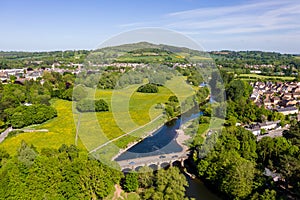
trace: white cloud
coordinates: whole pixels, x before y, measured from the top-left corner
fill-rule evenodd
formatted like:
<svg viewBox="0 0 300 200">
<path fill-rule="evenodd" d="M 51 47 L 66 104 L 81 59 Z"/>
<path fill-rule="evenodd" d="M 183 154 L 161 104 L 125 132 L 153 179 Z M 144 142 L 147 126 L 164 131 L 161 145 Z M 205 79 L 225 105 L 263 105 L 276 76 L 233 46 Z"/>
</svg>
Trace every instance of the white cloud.
<svg viewBox="0 0 300 200">
<path fill-rule="evenodd" d="M 163 27 L 174 30 L 192 37 L 205 46 L 207 50 L 218 49 L 234 49 L 238 50 L 243 49 L 256 49 L 286 52 L 300 53 L 300 2 L 296 0 L 248 0 L 238 5 L 219 7 L 207 7 L 177 12 L 169 13 L 163 16 L 158 16 L 158 20 L 148 21 L 144 21 L 140 23 L 134 23 L 122 26 L 123 28 L 156 27 Z"/>
<path fill-rule="evenodd" d="M 203 8 L 166 14 L 166 18 L 170 20 L 166 25 L 167 27 L 182 30 L 209 32 L 223 34 L 236 34 L 260 32 L 278 31 L 291 30 L 289 29 L 299 30 L 300 10 L 300 4 L 295 1 L 282 1 L 277 0 L 273 1 L 264 1 L 232 6 Z"/>
</svg>

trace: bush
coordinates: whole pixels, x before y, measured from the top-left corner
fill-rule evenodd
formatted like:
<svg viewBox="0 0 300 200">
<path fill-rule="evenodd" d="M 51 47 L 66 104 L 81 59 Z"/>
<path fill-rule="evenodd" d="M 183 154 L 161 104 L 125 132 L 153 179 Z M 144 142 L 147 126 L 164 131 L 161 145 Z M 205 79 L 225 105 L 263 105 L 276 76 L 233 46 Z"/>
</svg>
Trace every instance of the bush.
<svg viewBox="0 0 300 200">
<path fill-rule="evenodd" d="M 108 105 L 103 99 L 97 100 L 84 99 L 84 100 L 79 101 L 76 106 L 77 110 L 81 112 L 101 112 L 110 110 Z"/>
<path fill-rule="evenodd" d="M 178 96 L 170 96 L 168 99 L 169 102 L 174 102 L 178 103 L 179 101 L 177 97 Z"/>
<path fill-rule="evenodd" d="M 147 85 L 143 85 L 138 88 L 137 92 L 146 93 L 157 93 L 158 91 L 158 87 L 156 85 L 152 84 L 145 84 Z"/>
</svg>

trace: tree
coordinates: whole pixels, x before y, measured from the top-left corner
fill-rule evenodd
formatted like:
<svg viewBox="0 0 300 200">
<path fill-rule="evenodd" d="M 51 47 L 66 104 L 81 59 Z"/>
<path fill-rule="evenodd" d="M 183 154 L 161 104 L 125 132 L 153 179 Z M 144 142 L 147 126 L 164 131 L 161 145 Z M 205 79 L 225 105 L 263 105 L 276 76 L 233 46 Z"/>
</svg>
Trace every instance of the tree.
<svg viewBox="0 0 300 200">
<path fill-rule="evenodd" d="M 137 92 L 146 93 L 157 93 L 159 91 L 157 86 L 153 84 L 148 83 L 148 84 L 140 86 L 137 90 Z"/>
<path fill-rule="evenodd" d="M 264 190 L 263 194 L 256 193 L 252 196 L 251 200 L 276 200 L 277 198 L 276 199 L 276 194 L 277 194 L 275 190 L 271 190 L 267 189 L 265 190 Z"/>
<path fill-rule="evenodd" d="M 82 163 L 83 167 L 80 171 L 80 180 L 79 184 L 83 193 L 85 197 L 85 198 L 92 199 L 97 199 L 102 198 L 108 195 L 113 189 L 114 184 L 119 181 L 121 176 L 119 172 L 110 169 L 103 166 L 102 165 L 99 161 L 95 160 L 89 160 Z"/>
<path fill-rule="evenodd" d="M 3 149 L 0 149 L 0 169 L 2 166 L 2 160 L 7 159 L 10 157 L 8 153 L 6 153 L 8 152 Z"/>
<path fill-rule="evenodd" d="M 168 99 L 169 102 L 173 102 L 178 103 L 179 101 L 177 97 L 178 96 L 170 96 Z"/>
<path fill-rule="evenodd" d="M 155 180 L 154 178 L 155 182 L 156 188 L 150 187 L 145 190 L 144 191 L 142 195 L 143 199 L 151 199 L 155 200 L 164 199 L 176 199 L 181 200 L 185 199 L 185 189 L 188 185 L 188 183 L 184 175 L 180 173 L 179 169 L 175 167 L 172 167 L 166 170 L 164 169 L 159 170 L 156 175 Z"/>
<path fill-rule="evenodd" d="M 240 80 L 233 80 L 228 86 L 226 90 L 226 92 L 227 98 L 232 100 L 235 101 L 239 100 L 243 98 L 248 98 L 252 90 L 252 89 L 249 84 L 244 81 Z"/>
<path fill-rule="evenodd" d="M 124 185 L 123 183 L 123 188 L 128 192 L 132 192 L 137 190 L 139 186 L 138 178 L 138 174 L 135 172 L 131 172 L 129 173 L 125 176 Z"/>
<path fill-rule="evenodd" d="M 152 186 L 154 181 L 153 179 L 154 179 L 153 169 L 147 166 L 146 166 L 139 168 L 138 174 L 139 186 L 143 188 L 147 188 Z"/>
<path fill-rule="evenodd" d="M 292 144 L 297 145 L 300 149 L 300 122 L 295 123 L 297 124 L 292 124 L 289 130 L 284 131 L 283 134 L 284 137 L 292 142 Z"/>
<path fill-rule="evenodd" d="M 226 166 L 226 172 L 224 178 L 222 178 L 221 186 L 221 190 L 231 197 L 231 199 L 235 198 L 238 199 L 242 199 L 246 197 L 251 194 L 255 170 L 255 165 L 251 162 L 245 159 L 238 156 L 238 154 L 229 154 L 227 159 L 231 160 L 230 161 L 230 165 Z"/>
<path fill-rule="evenodd" d="M 110 110 L 108 105 L 103 99 L 95 100 L 88 99 L 84 99 L 78 102 L 77 101 L 76 108 L 81 112 L 102 112 Z"/>
<path fill-rule="evenodd" d="M 6 110 L 8 115 L 8 119 L 11 124 L 14 128 L 20 128 L 33 124 L 38 124 L 44 122 L 57 116 L 57 112 L 54 107 L 43 105 L 41 105 L 37 104 L 39 105 L 23 106 L 18 106 L 17 108 L 13 109 Z"/>
<path fill-rule="evenodd" d="M 108 105 L 103 99 L 98 99 L 100 100 L 96 100 L 95 103 L 95 111 L 98 112 L 107 111 L 109 110 L 109 106 Z"/>
<path fill-rule="evenodd" d="M 81 101 L 79 100 L 86 98 L 88 94 L 84 87 L 80 85 L 76 86 L 73 90 L 73 97 L 72 95 L 73 100 L 77 101 Z"/>
<path fill-rule="evenodd" d="M 28 168 L 32 165 L 34 161 L 37 156 L 37 153 L 34 147 L 32 146 L 27 145 L 27 144 L 24 140 L 21 142 L 21 146 L 18 150 L 18 155 L 17 153 L 18 159 L 18 161 Z"/>
</svg>

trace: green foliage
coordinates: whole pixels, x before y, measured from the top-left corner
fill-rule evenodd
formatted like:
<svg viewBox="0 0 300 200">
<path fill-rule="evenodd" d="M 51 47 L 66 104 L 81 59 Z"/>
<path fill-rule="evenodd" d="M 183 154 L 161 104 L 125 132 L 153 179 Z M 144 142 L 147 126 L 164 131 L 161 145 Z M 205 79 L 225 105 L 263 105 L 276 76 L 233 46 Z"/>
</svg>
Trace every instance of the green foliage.
<svg viewBox="0 0 300 200">
<path fill-rule="evenodd" d="M 148 188 L 152 186 L 153 186 L 154 180 L 154 176 L 153 169 L 147 166 L 143 166 L 145 167 L 141 167 L 138 172 L 138 178 L 139 186 L 143 188 Z"/>
<path fill-rule="evenodd" d="M 273 112 L 270 110 L 265 109 L 263 106 L 259 107 L 253 103 L 254 102 L 248 99 L 242 98 L 235 102 L 231 100 L 227 101 L 226 114 L 226 119 L 230 119 L 232 117 L 237 118 L 235 119 L 239 122 L 247 123 L 256 122 L 263 122 L 266 120 L 273 121 L 280 120 L 285 121 L 284 116 L 283 114 L 277 112 Z"/>
<path fill-rule="evenodd" d="M 53 107 L 44 105 L 33 105 L 29 106 L 20 106 L 8 112 L 8 117 L 9 121 L 14 128 L 22 128 L 22 127 L 34 124 L 39 124 L 53 118 L 57 116 L 57 112 L 56 111 Z"/>
<path fill-rule="evenodd" d="M 196 96 L 198 100 L 198 102 L 202 103 L 206 101 L 209 95 L 209 91 L 208 87 L 200 87 L 196 94 Z"/>
<path fill-rule="evenodd" d="M 140 86 L 137 90 L 137 92 L 146 93 L 158 93 L 158 91 L 159 91 L 157 86 L 153 84 L 149 84 L 151 83 Z"/>
<path fill-rule="evenodd" d="M 220 75 L 218 71 L 213 71 L 211 74 L 211 78 L 209 82 L 210 89 L 211 95 L 217 103 L 218 102 L 223 102 L 225 99 L 225 93 L 224 89 L 225 89 L 223 86 L 223 82 Z"/>
<path fill-rule="evenodd" d="M 242 99 L 243 98 L 249 98 L 250 95 L 252 91 L 252 89 L 250 85 L 244 81 L 240 80 L 233 80 L 228 86 L 226 89 L 226 92 L 227 98 L 235 102 Z"/>
<path fill-rule="evenodd" d="M 210 122 L 210 117 L 206 116 L 200 116 L 199 119 L 199 123 L 202 124 L 209 124 Z"/>
<path fill-rule="evenodd" d="M 288 131 L 284 131 L 283 136 L 287 139 L 293 143 L 291 144 L 293 144 L 299 147 L 300 149 L 300 122 L 295 123 L 297 124 L 291 125 L 291 126 L 289 130 Z"/>
<path fill-rule="evenodd" d="M 297 147 L 292 145 L 289 141 L 282 137 L 275 138 L 273 139 L 269 137 L 263 137 L 259 142 L 257 146 L 258 157 L 260 162 L 261 162 L 267 167 L 273 170 L 275 166 L 279 167 L 281 154 L 282 155 L 288 155 L 292 156 L 296 154 L 299 150 Z"/>
<path fill-rule="evenodd" d="M 180 56 L 178 56 L 174 53 L 170 51 L 164 49 L 159 46 L 154 46 L 153 44 L 153 47 L 141 48 L 135 49 L 127 52 L 123 55 L 115 59 L 117 61 L 115 62 L 128 63 L 157 63 L 161 64 L 176 63 L 187 63 L 186 59 L 185 59 Z"/>
<path fill-rule="evenodd" d="M 81 112 L 101 112 L 108 111 L 109 109 L 109 107 L 107 103 L 102 99 L 96 100 L 84 99 L 80 101 L 76 104 L 76 106 L 77 110 Z"/>
<path fill-rule="evenodd" d="M 119 75 L 116 73 L 105 73 L 100 77 L 99 82 L 97 87 L 101 89 L 114 89 L 116 86 L 117 82 L 119 78 Z"/>
<path fill-rule="evenodd" d="M 86 152 L 81 152 L 74 146 L 62 146 L 59 150 L 53 149 L 43 149 L 41 154 L 39 154 L 31 147 L 24 143 L 23 142 L 17 157 L 6 158 L 7 162 L 6 161 L 0 170 L 0 199 L 102 199 L 112 192 L 115 184 L 119 182 L 122 176 L 121 172 L 112 169 L 103 165 L 97 160 L 89 158 Z"/>
<path fill-rule="evenodd" d="M 254 181 L 254 177 L 256 176 L 255 162 L 257 157 L 256 150 L 256 139 L 252 133 L 241 127 L 230 126 L 224 129 L 213 149 L 213 150 L 208 153 L 204 159 L 196 159 L 198 172 L 200 176 L 206 179 L 209 183 L 214 185 L 230 199 L 243 199 L 247 197 L 252 193 Z"/>
<path fill-rule="evenodd" d="M 2 160 L 8 159 L 10 156 L 4 149 L 0 149 L 0 169 L 2 166 Z"/>
<path fill-rule="evenodd" d="M 199 86 L 204 80 L 201 73 L 195 68 L 193 67 L 188 70 L 190 70 L 190 74 L 187 78 L 187 82 L 195 86 Z"/>
<path fill-rule="evenodd" d="M 185 176 L 181 174 L 179 169 L 175 167 L 172 167 L 166 170 L 162 169 L 158 171 L 155 175 L 155 178 L 153 179 L 154 183 L 153 183 L 155 187 L 151 186 L 144 188 L 144 189 L 141 195 L 142 199 L 150 199 L 157 200 L 161 199 L 176 200 L 182 200 L 186 199 L 185 196 L 185 187 L 189 186 L 188 185 L 188 181 L 187 183 Z"/>
<path fill-rule="evenodd" d="M 267 189 L 262 193 L 264 194 L 260 194 L 256 193 L 252 196 L 251 200 L 276 200 L 276 194 L 277 194 L 275 190 L 271 190 Z"/>
<path fill-rule="evenodd" d="M 25 141 L 22 141 L 21 146 L 18 151 L 17 158 L 18 156 L 18 161 L 28 168 L 32 165 L 34 161 L 37 156 L 37 153 L 34 147 L 33 146 L 29 146 Z"/>
<path fill-rule="evenodd" d="M 178 96 L 170 96 L 168 99 L 169 102 L 172 102 L 179 103 L 179 101 L 177 97 Z"/>
<path fill-rule="evenodd" d="M 169 118 L 171 118 L 175 117 L 175 115 L 174 108 L 171 106 L 166 106 L 165 109 L 166 113 Z"/>
<path fill-rule="evenodd" d="M 124 182 L 123 187 L 126 192 L 133 192 L 137 190 L 139 186 L 138 178 L 138 174 L 135 172 L 131 172 L 127 174 L 126 174 Z"/>
<path fill-rule="evenodd" d="M 242 69 L 246 64 L 251 65 L 266 65 L 271 64 L 276 66 L 277 67 L 284 65 L 290 65 L 288 64 L 294 63 L 294 65 L 298 67 L 299 65 L 299 60 L 298 60 L 293 56 L 289 54 L 282 54 L 274 52 L 251 51 L 236 51 L 238 52 L 230 51 L 222 51 L 221 53 L 215 52 L 211 52 L 211 56 L 216 59 L 215 60 L 217 65 L 222 65 L 224 69 L 225 68 Z M 282 70 L 278 68 L 279 69 L 275 69 L 270 72 L 271 73 L 275 71 L 279 72 L 280 71 L 285 72 L 287 76 L 288 75 L 288 71 Z M 267 69 L 269 68 L 264 68 Z"/>
<path fill-rule="evenodd" d="M 238 156 L 238 155 L 234 156 L 228 155 L 227 159 L 230 159 L 230 163 L 229 164 L 224 166 L 225 167 L 227 172 L 222 179 L 222 182 L 220 188 L 221 190 L 232 198 L 238 199 L 247 197 L 252 191 L 253 180 L 255 175 L 254 171 L 255 173 L 254 163 L 251 162 L 245 159 Z"/>
</svg>

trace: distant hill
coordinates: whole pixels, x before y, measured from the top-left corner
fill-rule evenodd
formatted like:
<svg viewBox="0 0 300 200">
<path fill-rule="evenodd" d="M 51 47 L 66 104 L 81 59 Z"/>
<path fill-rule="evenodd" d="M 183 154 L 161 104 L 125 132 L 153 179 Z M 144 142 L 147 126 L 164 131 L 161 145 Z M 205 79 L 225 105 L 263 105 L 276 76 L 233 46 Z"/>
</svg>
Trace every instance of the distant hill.
<svg viewBox="0 0 300 200">
<path fill-rule="evenodd" d="M 93 61 L 93 63 L 98 62 L 105 62 L 112 63 L 110 62 L 129 63 L 165 63 L 163 64 L 170 63 L 187 63 L 192 62 L 195 60 L 206 60 L 210 59 L 209 54 L 205 52 L 194 50 L 184 47 L 178 47 L 167 45 L 159 44 L 159 45 L 146 42 L 140 42 L 138 43 L 126 44 L 98 49 L 92 52 L 88 59 Z"/>
</svg>

